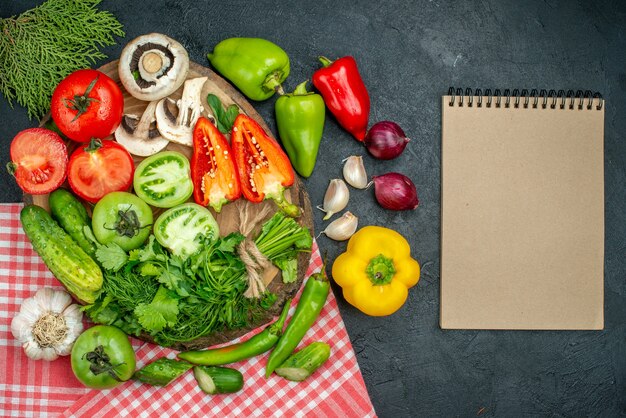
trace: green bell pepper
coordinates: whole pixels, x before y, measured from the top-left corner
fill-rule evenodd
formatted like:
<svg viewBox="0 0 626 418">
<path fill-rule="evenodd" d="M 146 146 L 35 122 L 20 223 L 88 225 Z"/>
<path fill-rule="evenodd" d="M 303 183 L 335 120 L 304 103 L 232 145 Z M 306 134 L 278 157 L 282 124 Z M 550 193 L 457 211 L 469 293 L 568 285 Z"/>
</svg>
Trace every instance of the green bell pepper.
<svg viewBox="0 0 626 418">
<path fill-rule="evenodd" d="M 293 93 L 283 95 L 275 102 L 276 122 L 280 138 L 295 170 L 303 177 L 309 177 L 314 168 L 320 143 L 323 133 L 325 118 L 325 104 L 321 95 L 306 91 L 306 81 L 297 86 Z"/>
<path fill-rule="evenodd" d="M 208 54 L 208 58 L 214 68 L 230 81 L 250 99 L 260 101 L 268 99 L 277 91 L 282 92 L 281 83 L 288 77 L 290 70 L 289 58 L 284 50 L 275 44 L 267 40 L 259 38 L 230 38 L 222 41 L 216 45 L 213 52 Z"/>
</svg>

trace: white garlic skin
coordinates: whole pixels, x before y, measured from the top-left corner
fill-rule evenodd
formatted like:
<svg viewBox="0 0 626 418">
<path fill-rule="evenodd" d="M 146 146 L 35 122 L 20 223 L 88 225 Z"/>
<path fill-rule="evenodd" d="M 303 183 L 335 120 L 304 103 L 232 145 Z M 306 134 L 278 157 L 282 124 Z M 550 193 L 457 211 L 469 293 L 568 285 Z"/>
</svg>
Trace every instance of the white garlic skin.
<svg viewBox="0 0 626 418">
<path fill-rule="evenodd" d="M 360 189 L 363 189 L 367 187 L 368 183 L 367 175 L 365 169 L 362 156 L 350 156 L 344 160 L 343 173 L 344 178 L 348 184 L 349 184 L 353 187 Z"/>
<path fill-rule="evenodd" d="M 11 323 L 11 330 L 13 335 L 22 345 L 25 353 L 29 358 L 37 360 L 42 359 L 49 361 L 55 360 L 59 356 L 69 355 L 75 340 L 83 332 L 82 313 L 78 304 L 72 304 L 72 298 L 67 292 L 50 288 L 43 288 L 38 290 L 34 296 L 23 301 L 20 308 L 20 312 L 13 319 Z M 33 327 L 40 318 L 49 314 L 55 314 L 62 315 L 65 321 L 66 331 L 63 339 L 50 347 L 41 347 L 33 333 Z"/>
<path fill-rule="evenodd" d="M 354 215 L 351 212 L 347 211 L 339 218 L 330 223 L 322 233 L 323 233 L 328 237 L 336 241 L 344 241 L 348 239 L 356 232 L 358 225 L 358 218 Z"/>
<path fill-rule="evenodd" d="M 343 180 L 339 179 L 332 179 L 328 187 L 324 197 L 323 207 L 318 206 L 317 208 L 327 213 L 322 220 L 328 220 L 332 215 L 341 211 L 347 206 L 349 199 L 349 189 Z"/>
</svg>

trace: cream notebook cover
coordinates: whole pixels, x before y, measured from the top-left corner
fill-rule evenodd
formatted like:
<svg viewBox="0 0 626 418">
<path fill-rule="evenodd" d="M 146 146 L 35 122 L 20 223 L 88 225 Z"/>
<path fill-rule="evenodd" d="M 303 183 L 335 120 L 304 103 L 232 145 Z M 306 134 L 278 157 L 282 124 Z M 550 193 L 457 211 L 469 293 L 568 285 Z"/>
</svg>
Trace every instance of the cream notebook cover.
<svg viewBox="0 0 626 418">
<path fill-rule="evenodd" d="M 603 329 L 604 294 L 604 154 L 603 150 L 604 102 L 599 95 L 588 92 L 510 92 L 452 91 L 442 99 L 442 203 L 441 242 L 441 298 L 440 327 L 446 329 L 523 329 L 532 330 Z"/>
</svg>

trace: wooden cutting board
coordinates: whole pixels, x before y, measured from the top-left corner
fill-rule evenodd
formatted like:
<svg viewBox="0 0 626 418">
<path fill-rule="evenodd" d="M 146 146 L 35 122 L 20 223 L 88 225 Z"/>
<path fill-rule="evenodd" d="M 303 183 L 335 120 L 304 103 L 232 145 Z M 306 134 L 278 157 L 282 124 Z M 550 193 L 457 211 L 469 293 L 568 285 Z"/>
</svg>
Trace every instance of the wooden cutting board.
<svg viewBox="0 0 626 418">
<path fill-rule="evenodd" d="M 255 322 L 244 328 L 216 332 L 197 339 L 172 346 L 173 349 L 183 350 L 203 348 L 217 344 L 227 342 L 271 321 L 274 315 L 279 314 L 287 300 L 293 297 L 302 284 L 310 259 L 310 253 L 300 253 L 298 257 L 298 276 L 294 283 L 286 284 L 282 282 L 280 270 L 273 268 L 266 272 L 264 279 L 268 284 L 268 289 L 277 295 L 277 300 L 273 307 L 258 318 Z M 224 79 L 211 70 L 191 61 L 187 79 L 208 76 L 201 93 L 204 109 L 203 116 L 208 116 L 211 110 L 205 100 L 209 92 L 218 96 L 224 105 L 236 104 L 242 112 L 256 120 L 269 135 L 274 136 L 265 122 L 241 93 Z M 239 229 L 239 208 L 243 205 L 251 205 L 248 210 L 251 217 L 260 212 L 264 206 L 270 206 L 271 210 L 252 232 L 252 236 L 256 237 L 263 222 L 268 219 L 278 210 L 273 201 L 267 201 L 257 204 L 251 204 L 242 198 L 223 207 L 221 213 L 217 214 L 210 208 L 220 227 L 220 235 L 224 236 Z M 304 212 L 298 220 L 301 225 L 308 227 L 314 236 L 311 204 L 307 193 L 297 175 L 294 184 L 285 194 L 287 198 L 302 208 Z M 124 113 L 141 116 L 148 103 L 137 99 L 126 92 L 119 80 L 116 60 L 98 68 L 118 83 L 124 94 Z M 33 203 L 48 209 L 48 195 L 26 195 L 24 199 L 26 203 Z M 192 149 L 182 145 L 170 143 L 166 149 L 181 152 L 191 159 Z M 79 145 L 71 140 L 67 147 L 70 154 Z M 182 87 L 169 97 L 179 99 L 182 94 Z M 149 334 L 139 336 L 143 340 L 153 342 Z M 152 208 L 156 218 L 163 209 Z M 144 158 L 134 156 L 135 165 Z M 86 203 L 87 210 L 91 213 L 91 205 Z M 47 117 L 42 120 L 42 126 L 47 121 Z M 70 188 L 65 183 L 64 187 Z"/>
</svg>

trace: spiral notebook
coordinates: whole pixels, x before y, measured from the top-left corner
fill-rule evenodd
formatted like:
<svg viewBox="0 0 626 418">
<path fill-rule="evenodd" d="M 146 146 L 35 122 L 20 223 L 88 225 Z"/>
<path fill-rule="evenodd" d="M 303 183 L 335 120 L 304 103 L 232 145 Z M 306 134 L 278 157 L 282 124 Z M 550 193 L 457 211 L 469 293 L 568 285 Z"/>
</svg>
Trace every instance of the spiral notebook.
<svg viewBox="0 0 626 418">
<path fill-rule="evenodd" d="M 604 102 L 598 93 L 524 90 L 489 91 L 452 89 L 442 98 L 442 168 L 441 299 L 440 326 L 444 329 L 521 329 L 534 330 L 603 329 L 604 251 Z"/>
</svg>

